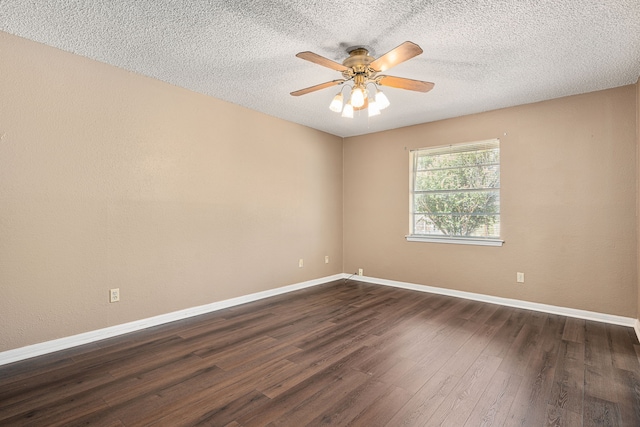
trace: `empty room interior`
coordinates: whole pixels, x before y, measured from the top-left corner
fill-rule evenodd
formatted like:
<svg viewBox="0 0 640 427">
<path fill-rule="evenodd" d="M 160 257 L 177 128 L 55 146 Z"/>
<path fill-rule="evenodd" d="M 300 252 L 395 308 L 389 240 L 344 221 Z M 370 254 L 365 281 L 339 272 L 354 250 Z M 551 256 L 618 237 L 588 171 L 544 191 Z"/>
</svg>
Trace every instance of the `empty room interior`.
<svg viewBox="0 0 640 427">
<path fill-rule="evenodd" d="M 545 2 L 367 1 L 357 4 L 328 1 L 97 2 L 73 1 L 27 2 L 12 0 L 0 3 L 0 426 L 102 425 L 109 426 L 256 425 L 640 426 L 639 148 L 640 140 L 640 2 L 628 0 Z M 479 171 L 473 188 L 459 180 L 469 170 Z"/>
</svg>

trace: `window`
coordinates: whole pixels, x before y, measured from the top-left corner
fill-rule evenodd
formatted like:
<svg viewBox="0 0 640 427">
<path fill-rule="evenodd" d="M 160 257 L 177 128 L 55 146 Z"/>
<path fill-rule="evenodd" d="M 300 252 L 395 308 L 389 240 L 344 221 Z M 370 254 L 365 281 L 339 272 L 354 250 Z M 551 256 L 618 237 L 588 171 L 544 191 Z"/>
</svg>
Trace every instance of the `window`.
<svg viewBox="0 0 640 427">
<path fill-rule="evenodd" d="M 411 171 L 410 220 L 411 234 L 405 237 L 410 241 L 421 241 L 501 246 L 503 242 L 500 238 L 500 148 L 498 139 L 422 149 L 411 151 Z"/>
</svg>

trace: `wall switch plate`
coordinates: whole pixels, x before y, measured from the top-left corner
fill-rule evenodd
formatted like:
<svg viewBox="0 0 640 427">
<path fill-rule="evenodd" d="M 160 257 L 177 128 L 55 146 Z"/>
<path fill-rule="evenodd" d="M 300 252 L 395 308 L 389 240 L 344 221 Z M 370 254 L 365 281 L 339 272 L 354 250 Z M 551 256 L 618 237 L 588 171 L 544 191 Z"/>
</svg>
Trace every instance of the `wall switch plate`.
<svg viewBox="0 0 640 427">
<path fill-rule="evenodd" d="M 363 269 L 361 268 L 358 269 L 358 274 L 359 276 L 363 276 Z"/>
<path fill-rule="evenodd" d="M 120 300 L 120 295 L 119 288 L 113 288 L 115 289 L 110 289 L 110 303 L 119 302 Z"/>
<path fill-rule="evenodd" d="M 299 259 L 298 267 L 299 266 L 301 269 L 304 265 L 304 261 L 303 259 Z"/>
<path fill-rule="evenodd" d="M 524 273 L 522 272 L 517 272 L 517 283 L 524 283 L 525 281 Z"/>
<path fill-rule="evenodd" d="M 325 257 L 325 264 L 328 264 L 329 262 L 329 257 L 327 254 Z"/>
</svg>

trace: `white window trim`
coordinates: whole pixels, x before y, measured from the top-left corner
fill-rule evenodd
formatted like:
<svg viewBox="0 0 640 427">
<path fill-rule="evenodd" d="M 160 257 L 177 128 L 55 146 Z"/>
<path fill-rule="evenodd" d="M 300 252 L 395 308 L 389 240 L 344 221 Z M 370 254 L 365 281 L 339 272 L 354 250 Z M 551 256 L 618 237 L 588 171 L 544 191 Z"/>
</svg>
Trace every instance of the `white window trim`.
<svg viewBox="0 0 640 427">
<path fill-rule="evenodd" d="M 444 237 L 421 235 L 406 235 L 405 237 L 408 242 L 426 242 L 435 243 L 458 244 L 472 245 L 489 246 L 501 246 L 504 244 L 504 240 L 491 238 L 473 238 L 451 237 Z"/>
<path fill-rule="evenodd" d="M 504 245 L 504 240 L 497 238 L 467 237 L 451 237 L 445 236 L 423 235 L 410 234 L 405 236 L 405 239 L 409 242 L 440 243 L 451 244 L 457 244 L 500 247 Z M 412 195 L 414 182 L 413 177 L 414 172 L 413 167 L 412 156 L 409 161 L 410 165 L 410 192 Z M 499 144 L 501 139 L 497 138 L 487 140 L 477 141 L 474 143 L 491 142 L 498 141 Z M 413 201 L 411 196 L 410 199 L 410 212 L 413 212 Z M 424 147 L 427 148 L 438 148 L 451 146 L 451 144 L 433 147 Z M 410 230 L 414 230 L 411 217 L 409 221 Z M 413 151 L 418 151 L 422 149 L 410 150 Z"/>
</svg>

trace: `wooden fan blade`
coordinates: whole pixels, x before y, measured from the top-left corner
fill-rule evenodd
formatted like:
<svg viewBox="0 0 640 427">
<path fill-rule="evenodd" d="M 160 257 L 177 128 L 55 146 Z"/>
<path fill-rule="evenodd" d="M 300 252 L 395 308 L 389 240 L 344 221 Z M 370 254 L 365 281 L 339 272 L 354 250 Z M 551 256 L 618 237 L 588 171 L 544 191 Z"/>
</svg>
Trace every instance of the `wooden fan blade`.
<svg viewBox="0 0 640 427">
<path fill-rule="evenodd" d="M 422 92 L 427 92 L 434 88 L 434 83 L 403 78 L 391 76 L 381 76 L 377 81 L 380 85 L 403 89 Z"/>
<path fill-rule="evenodd" d="M 346 81 L 343 79 L 335 80 L 316 85 L 303 89 L 289 93 L 293 96 L 299 96 L 326 88 L 341 84 Z"/>
<path fill-rule="evenodd" d="M 418 45 L 410 41 L 406 41 L 397 47 L 388 52 L 372 62 L 369 66 L 378 72 L 382 72 L 387 70 L 392 67 L 397 65 L 422 53 L 423 51 Z"/>
<path fill-rule="evenodd" d="M 300 58 L 322 66 L 327 67 L 334 70 L 342 72 L 350 69 L 341 64 L 319 55 L 308 51 L 304 52 L 299 52 L 296 56 Z"/>
</svg>

